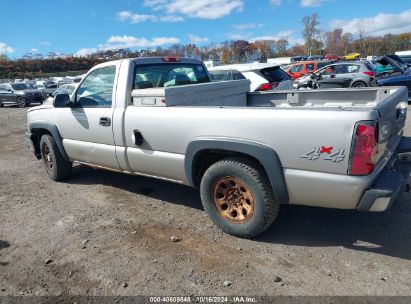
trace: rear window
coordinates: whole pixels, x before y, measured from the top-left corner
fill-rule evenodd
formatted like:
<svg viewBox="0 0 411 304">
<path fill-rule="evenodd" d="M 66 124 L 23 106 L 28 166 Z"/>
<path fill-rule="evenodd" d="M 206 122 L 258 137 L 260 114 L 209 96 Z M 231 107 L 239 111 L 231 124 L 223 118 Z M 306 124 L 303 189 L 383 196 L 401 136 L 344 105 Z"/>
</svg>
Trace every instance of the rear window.
<svg viewBox="0 0 411 304">
<path fill-rule="evenodd" d="M 332 63 L 330 62 L 317 62 L 317 69 L 323 68 L 324 67 Z"/>
<path fill-rule="evenodd" d="M 235 70 L 216 70 L 212 71 L 209 71 L 211 79 L 211 80 L 216 81 L 220 81 L 237 80 L 246 79 L 239 71 Z"/>
<path fill-rule="evenodd" d="M 266 68 L 261 70 L 261 73 L 270 83 L 275 82 L 280 82 L 288 80 L 291 80 L 290 76 L 281 69 L 282 68 L 276 67 L 272 67 L 270 68 Z"/>
<path fill-rule="evenodd" d="M 162 63 L 160 64 L 156 64 L 138 65 L 135 70 L 134 88 L 137 89 L 164 87 L 193 84 L 209 82 L 209 78 L 203 65 L 199 64 L 171 63 Z"/>
</svg>

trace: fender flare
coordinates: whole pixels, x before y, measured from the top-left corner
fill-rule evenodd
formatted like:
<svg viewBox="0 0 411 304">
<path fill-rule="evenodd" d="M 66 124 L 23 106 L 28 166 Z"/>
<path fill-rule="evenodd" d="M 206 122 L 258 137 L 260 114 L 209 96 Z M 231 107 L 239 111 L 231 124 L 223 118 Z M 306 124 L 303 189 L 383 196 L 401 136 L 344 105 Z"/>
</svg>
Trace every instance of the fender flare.
<svg viewBox="0 0 411 304">
<path fill-rule="evenodd" d="M 51 123 L 45 122 L 34 122 L 29 125 L 29 129 L 33 136 L 33 130 L 41 129 L 46 130 L 52 135 L 60 152 L 65 160 L 70 161 L 70 160 L 65 150 L 62 142 L 62 138 L 58 130 L 57 126 Z"/>
<path fill-rule="evenodd" d="M 195 187 L 194 165 L 199 154 L 201 152 L 205 150 L 215 150 L 231 152 L 235 152 L 251 156 L 260 162 L 266 172 L 272 187 L 275 196 L 278 202 L 282 204 L 287 204 L 289 201 L 289 197 L 282 166 L 279 158 L 276 152 L 271 148 L 265 145 L 258 143 L 244 140 L 227 138 L 200 138 L 192 141 L 188 144 L 185 157 L 185 174 L 191 186 Z"/>
</svg>

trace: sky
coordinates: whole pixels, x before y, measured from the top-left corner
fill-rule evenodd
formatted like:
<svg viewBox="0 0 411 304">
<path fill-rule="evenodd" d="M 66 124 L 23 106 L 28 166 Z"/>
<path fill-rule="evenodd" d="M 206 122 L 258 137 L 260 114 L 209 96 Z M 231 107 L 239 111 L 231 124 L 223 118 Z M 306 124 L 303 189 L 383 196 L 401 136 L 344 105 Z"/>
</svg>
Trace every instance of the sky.
<svg viewBox="0 0 411 304">
<path fill-rule="evenodd" d="M 12 59 L 21 57 L 28 52 L 46 55 L 50 53 L 83 55 L 100 50 L 120 48 L 144 49 L 168 46 L 175 43 L 194 43 L 199 46 L 231 40 L 242 39 L 253 41 L 260 39 L 272 39 L 287 38 L 291 45 L 302 41 L 301 32 L 301 19 L 306 15 L 318 13 L 320 17 L 320 29 L 324 31 L 340 28 L 355 35 L 358 30 L 358 24 L 362 25 L 368 35 L 398 34 L 404 32 L 411 32 L 411 0 L 229 0 L 51 0 L 33 1 L 29 0 L 0 0 L 2 11 L 0 19 L 0 54 L 4 54 Z"/>
</svg>

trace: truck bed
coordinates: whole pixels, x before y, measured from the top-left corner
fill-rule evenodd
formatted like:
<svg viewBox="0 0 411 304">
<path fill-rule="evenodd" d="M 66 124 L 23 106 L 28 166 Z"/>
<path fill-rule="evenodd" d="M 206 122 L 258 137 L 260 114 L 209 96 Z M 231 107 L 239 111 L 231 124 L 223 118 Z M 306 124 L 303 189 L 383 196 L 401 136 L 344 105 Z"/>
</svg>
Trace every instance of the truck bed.
<svg viewBox="0 0 411 304">
<path fill-rule="evenodd" d="M 399 91 L 402 87 L 377 87 L 379 88 L 341 89 L 311 90 L 263 92 L 253 92 L 247 94 L 247 106 L 254 107 L 298 108 L 296 109 L 307 108 L 313 108 L 317 109 L 322 108 L 335 108 L 343 110 L 366 109 L 375 107 Z"/>
</svg>

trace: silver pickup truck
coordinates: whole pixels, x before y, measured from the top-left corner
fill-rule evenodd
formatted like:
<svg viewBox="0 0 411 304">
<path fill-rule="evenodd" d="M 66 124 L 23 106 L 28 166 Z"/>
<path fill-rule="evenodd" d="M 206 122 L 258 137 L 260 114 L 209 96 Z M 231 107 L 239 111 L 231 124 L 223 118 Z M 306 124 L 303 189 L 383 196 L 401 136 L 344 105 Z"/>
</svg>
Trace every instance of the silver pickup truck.
<svg viewBox="0 0 411 304">
<path fill-rule="evenodd" d="M 401 87 L 305 91 L 259 92 L 247 93 L 244 86 L 246 80 L 210 83 L 208 73 L 201 61 L 175 58 L 138 58 L 108 62 L 92 68 L 73 93 L 55 96 L 53 105 L 38 106 L 28 110 L 27 143 L 38 159 L 42 160 L 48 175 L 52 180 L 58 181 L 70 178 L 73 162 L 133 174 L 148 176 L 199 188 L 204 208 L 213 222 L 226 232 L 241 237 L 253 237 L 263 232 L 276 219 L 281 203 L 365 211 L 383 211 L 390 207 L 408 185 L 407 162 L 410 158 L 411 144 L 403 135 L 408 103 L 407 90 Z"/>
</svg>

